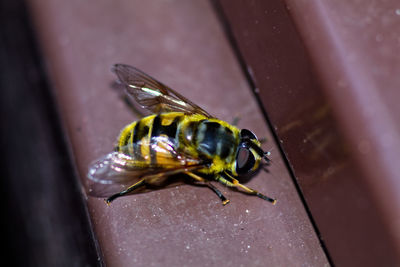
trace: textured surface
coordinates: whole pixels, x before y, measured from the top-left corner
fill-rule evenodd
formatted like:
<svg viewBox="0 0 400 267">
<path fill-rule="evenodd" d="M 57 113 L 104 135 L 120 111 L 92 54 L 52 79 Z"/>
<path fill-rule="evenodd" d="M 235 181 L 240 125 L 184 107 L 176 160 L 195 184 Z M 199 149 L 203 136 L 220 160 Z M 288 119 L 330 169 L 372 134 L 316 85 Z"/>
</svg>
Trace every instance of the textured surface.
<svg viewBox="0 0 400 267">
<path fill-rule="evenodd" d="M 400 57 L 398 52 L 400 36 L 400 11 L 397 1 L 300 1 L 252 1 L 246 2 L 221 0 L 223 8 L 245 63 L 253 78 L 272 125 L 276 132 L 333 262 L 339 266 L 393 266 L 399 264 L 399 187 L 399 111 L 399 83 Z"/>
<path fill-rule="evenodd" d="M 191 99 L 211 113 L 231 122 L 238 114 L 242 119 L 238 125 L 253 130 L 257 135 L 268 139 L 264 149 L 271 150 L 273 163 L 269 169 L 269 173 L 261 172 L 246 185 L 279 199 L 275 207 L 267 202 L 221 187 L 224 193 L 232 202 L 224 208 L 217 197 L 208 189 L 186 185 L 118 199 L 108 208 L 101 199 L 88 198 L 88 205 L 95 231 L 100 244 L 105 263 L 110 266 L 150 266 L 155 265 L 184 266 L 250 265 L 255 266 L 322 266 L 328 263 L 286 168 L 279 156 L 265 122 L 254 100 L 211 6 L 205 1 L 99 1 L 93 2 L 69 1 L 31 0 L 31 5 L 41 42 L 55 86 L 57 96 L 80 176 L 84 182 L 89 162 L 112 150 L 114 141 L 121 128 L 135 118 L 111 87 L 114 77 L 110 71 L 110 66 L 117 62 L 129 63 L 143 70 Z"/>
</svg>

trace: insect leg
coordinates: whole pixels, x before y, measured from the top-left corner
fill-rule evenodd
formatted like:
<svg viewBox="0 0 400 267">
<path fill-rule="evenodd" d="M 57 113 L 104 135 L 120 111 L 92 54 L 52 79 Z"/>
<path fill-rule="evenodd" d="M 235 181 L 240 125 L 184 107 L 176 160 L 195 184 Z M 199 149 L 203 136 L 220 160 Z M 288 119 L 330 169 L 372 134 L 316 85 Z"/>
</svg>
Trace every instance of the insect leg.
<svg viewBox="0 0 400 267">
<path fill-rule="evenodd" d="M 218 176 L 217 180 L 221 183 L 227 185 L 225 186 L 232 187 L 241 188 L 247 192 L 248 193 L 256 196 L 268 201 L 275 205 L 277 201 L 277 200 L 266 196 L 253 189 L 250 188 L 242 184 L 236 179 L 229 175 L 225 173 L 224 173 L 228 179 L 224 178 L 222 175 Z M 227 179 L 231 180 L 232 181 L 227 181 L 229 180 Z"/>
<path fill-rule="evenodd" d="M 134 184 L 130 186 L 126 189 L 107 198 L 105 201 L 107 204 L 108 205 L 114 200 L 117 198 L 125 195 L 140 187 L 145 185 L 145 179 L 141 179 L 141 180 Z"/>
<path fill-rule="evenodd" d="M 208 186 L 221 200 L 223 205 L 225 205 L 229 203 L 230 202 L 228 198 L 227 200 L 226 198 L 219 189 L 218 190 L 215 186 L 205 179 L 193 173 L 189 172 L 185 172 L 185 174 L 186 174 L 193 178 L 194 180 L 202 182 Z"/>
<path fill-rule="evenodd" d="M 220 190 L 215 187 L 214 185 L 209 182 L 207 184 L 209 187 L 210 188 L 214 191 L 221 200 L 223 205 L 229 204 L 230 200 L 225 198 L 225 197 Z"/>
</svg>

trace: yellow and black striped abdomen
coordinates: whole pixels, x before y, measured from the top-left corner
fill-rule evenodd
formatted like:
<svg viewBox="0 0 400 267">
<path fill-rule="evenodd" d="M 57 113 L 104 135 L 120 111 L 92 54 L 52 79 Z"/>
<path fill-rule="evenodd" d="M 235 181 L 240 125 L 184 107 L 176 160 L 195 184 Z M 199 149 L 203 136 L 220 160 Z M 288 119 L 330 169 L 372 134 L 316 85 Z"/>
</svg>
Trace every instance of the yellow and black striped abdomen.
<svg viewBox="0 0 400 267">
<path fill-rule="evenodd" d="M 176 152 L 181 152 L 194 158 L 222 161 L 228 163 L 234 160 L 237 146 L 239 142 L 239 129 L 223 121 L 216 119 L 211 119 L 199 114 L 186 115 L 186 114 L 179 112 L 166 113 L 150 115 L 128 125 L 122 130 L 119 139 L 119 150 L 124 153 L 130 154 L 134 154 L 136 158 L 147 158 L 153 163 L 157 163 L 157 152 L 152 149 L 150 145 L 152 139 L 160 136 L 167 137 L 169 141 L 174 147 Z"/>
<path fill-rule="evenodd" d="M 176 112 L 170 112 L 172 113 L 155 114 L 145 117 L 126 126 L 121 132 L 118 143 L 119 151 L 130 155 L 134 155 L 135 159 L 148 161 L 153 164 L 157 164 L 157 151 L 154 150 L 151 145 L 155 141 L 157 137 L 165 137 L 169 139 L 169 144 L 173 145 L 175 151 L 179 151 L 181 146 L 179 139 L 179 134 L 182 123 L 185 123 L 187 117 L 184 113 Z M 174 159 L 171 155 L 170 160 Z M 165 160 L 165 156 L 164 154 L 163 160 Z"/>
</svg>

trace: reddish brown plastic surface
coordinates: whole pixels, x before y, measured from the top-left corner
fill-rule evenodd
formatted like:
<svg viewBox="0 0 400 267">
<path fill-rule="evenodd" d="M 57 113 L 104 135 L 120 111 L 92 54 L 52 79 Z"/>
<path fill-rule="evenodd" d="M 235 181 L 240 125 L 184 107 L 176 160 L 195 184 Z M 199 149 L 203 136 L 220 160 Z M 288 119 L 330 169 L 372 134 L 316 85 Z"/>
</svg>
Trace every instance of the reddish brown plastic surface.
<svg viewBox="0 0 400 267">
<path fill-rule="evenodd" d="M 397 1 L 290 1 L 258 1 L 246 2 L 221 0 L 222 6 L 245 62 L 253 77 L 263 103 L 293 170 L 333 262 L 339 266 L 396 266 L 400 264 L 399 255 L 400 242 L 399 227 L 399 201 L 400 131 L 399 89 L 400 81 L 400 8 Z"/>
<path fill-rule="evenodd" d="M 95 1 L 91 2 L 73 1 L 40 1 L 30 0 L 31 8 L 51 75 L 79 174 L 84 182 L 89 164 L 95 159 L 111 151 L 116 137 L 123 126 L 136 119 L 110 85 L 116 79 L 110 71 L 111 65 L 118 62 L 128 63 L 139 68 L 175 89 L 218 117 L 231 121 L 238 115 L 242 118 L 239 125 L 253 130 L 257 135 L 269 139 L 264 148 L 271 150 L 273 163 L 269 169 L 269 173 L 262 172 L 251 180 L 247 185 L 278 199 L 278 203 L 274 206 L 258 198 L 245 195 L 219 186 L 232 203 L 224 207 L 212 191 L 205 188 L 186 185 L 122 198 L 107 206 L 102 199 L 88 198 L 88 205 L 95 232 L 99 242 L 104 261 L 108 266 L 147 266 L 151 265 L 174 266 L 241 266 L 324 266 L 328 263 L 291 179 L 254 100 L 228 42 L 210 4 L 205 1 Z"/>
</svg>

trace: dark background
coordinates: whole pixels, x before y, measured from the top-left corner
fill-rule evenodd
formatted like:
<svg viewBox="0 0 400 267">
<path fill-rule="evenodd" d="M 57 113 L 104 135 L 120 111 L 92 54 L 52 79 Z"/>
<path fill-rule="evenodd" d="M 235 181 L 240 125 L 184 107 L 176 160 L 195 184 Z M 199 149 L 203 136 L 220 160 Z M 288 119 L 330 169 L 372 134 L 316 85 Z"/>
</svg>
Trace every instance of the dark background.
<svg viewBox="0 0 400 267">
<path fill-rule="evenodd" d="M 74 173 L 56 108 L 44 70 L 32 25 L 24 2 L 19 0 L 11 1 L 0 1 L 0 144 L 1 156 L 0 167 L 1 177 L 0 182 L 3 218 L 1 222 L 2 260 L 13 266 L 95 266 L 99 264 L 87 217 Z"/>
</svg>

